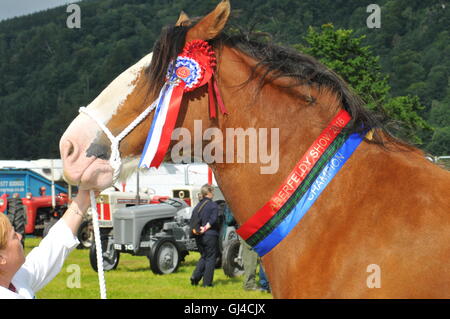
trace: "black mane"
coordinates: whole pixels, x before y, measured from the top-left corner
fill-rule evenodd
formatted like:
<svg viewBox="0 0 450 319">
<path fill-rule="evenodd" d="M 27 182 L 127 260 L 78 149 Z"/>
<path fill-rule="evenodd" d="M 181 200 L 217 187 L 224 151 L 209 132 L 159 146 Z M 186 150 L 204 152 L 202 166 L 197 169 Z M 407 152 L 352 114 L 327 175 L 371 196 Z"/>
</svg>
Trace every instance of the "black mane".
<svg viewBox="0 0 450 319">
<path fill-rule="evenodd" d="M 240 32 L 235 35 L 228 35 L 224 33 L 210 42 L 215 48 L 224 45 L 235 48 L 260 62 L 253 68 L 253 73 L 247 82 L 256 79 L 256 70 L 265 70 L 263 77 L 259 78 L 261 87 L 267 79 L 271 81 L 283 77 L 289 77 L 296 80 L 294 85 L 309 85 L 319 87 L 326 87 L 336 94 L 343 106 L 353 118 L 347 127 L 350 133 L 359 133 L 363 134 L 372 128 L 376 128 L 371 142 L 384 146 L 388 140 L 382 138 L 379 132 L 384 132 L 389 141 L 398 141 L 387 132 L 386 127 L 388 120 L 383 114 L 372 112 L 364 107 L 365 103 L 358 95 L 353 92 L 342 78 L 311 56 L 299 52 L 293 49 L 280 46 L 273 43 L 252 38 L 254 34 Z M 168 26 L 163 29 L 161 36 L 154 45 L 152 62 L 147 70 L 150 82 L 150 92 L 156 96 L 164 84 L 168 67 L 177 57 L 184 47 L 186 34 L 191 26 Z M 315 101 L 313 96 L 310 102 Z"/>
</svg>

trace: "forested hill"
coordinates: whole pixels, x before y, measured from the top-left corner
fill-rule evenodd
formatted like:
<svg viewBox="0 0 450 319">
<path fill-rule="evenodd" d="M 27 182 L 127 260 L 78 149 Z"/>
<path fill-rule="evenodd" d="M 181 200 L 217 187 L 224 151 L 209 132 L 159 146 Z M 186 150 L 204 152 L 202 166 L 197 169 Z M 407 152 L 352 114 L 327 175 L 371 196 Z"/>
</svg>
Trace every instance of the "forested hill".
<svg viewBox="0 0 450 319">
<path fill-rule="evenodd" d="M 65 128 L 76 115 L 79 106 L 87 105 L 119 74 L 151 50 L 154 42 L 164 25 L 175 22 L 180 11 L 184 10 L 191 16 L 204 15 L 217 4 L 218 0 L 86 0 L 78 3 L 81 8 L 81 28 L 68 29 L 66 22 L 69 15 L 65 6 L 27 16 L 0 22 L 0 159 L 58 158 L 58 141 Z M 369 29 L 366 22 L 369 14 L 366 9 L 374 0 L 260 0 L 244 1 L 232 0 L 233 23 L 273 34 L 277 42 L 287 45 L 303 44 L 309 26 L 313 26 L 320 30 L 320 26 L 331 22 L 336 28 L 353 29 L 355 36 L 367 35 L 362 44 L 371 46 L 374 55 L 379 55 L 382 72 L 389 76 L 390 95 L 395 96 L 417 95 L 425 107 L 419 114 L 435 129 L 420 136 L 423 142 L 421 147 L 438 155 L 450 155 L 450 90 L 449 86 L 450 66 L 450 5 L 448 0 L 379 0 L 375 2 L 381 7 L 381 28 Z"/>
</svg>

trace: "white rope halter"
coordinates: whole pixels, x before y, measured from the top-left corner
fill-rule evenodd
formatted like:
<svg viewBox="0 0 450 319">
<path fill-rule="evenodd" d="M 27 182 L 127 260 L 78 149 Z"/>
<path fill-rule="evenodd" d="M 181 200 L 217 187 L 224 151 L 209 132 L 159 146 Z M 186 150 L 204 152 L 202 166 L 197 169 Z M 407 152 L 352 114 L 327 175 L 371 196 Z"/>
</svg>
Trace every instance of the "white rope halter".
<svg viewBox="0 0 450 319">
<path fill-rule="evenodd" d="M 117 181 L 120 174 L 122 163 L 120 155 L 119 146 L 121 140 L 125 138 L 130 132 L 144 120 L 157 105 L 156 100 L 148 107 L 132 122 L 118 135 L 114 136 L 104 123 L 101 122 L 90 110 L 85 107 L 80 107 L 79 112 L 87 115 L 96 122 L 111 142 L 111 154 L 109 162 L 114 171 L 113 176 L 113 184 Z"/>
<path fill-rule="evenodd" d="M 145 110 L 131 123 L 118 135 L 114 137 L 111 132 L 106 126 L 106 125 L 98 120 L 90 110 L 85 107 L 80 107 L 79 112 L 87 115 L 94 120 L 103 131 L 110 141 L 111 143 L 111 156 L 109 162 L 114 171 L 113 176 L 113 185 L 118 179 L 122 164 L 119 148 L 120 141 L 124 138 L 138 125 L 144 120 L 157 105 L 155 101 Z M 93 222 L 94 234 L 96 249 L 97 268 L 99 281 L 101 299 L 107 299 L 106 290 L 106 284 L 104 276 L 103 261 L 103 254 L 102 250 L 98 217 L 98 213 L 96 207 L 96 201 L 94 191 L 90 190 L 90 196 Z"/>
<path fill-rule="evenodd" d="M 104 276 L 103 261 L 103 254 L 101 245 L 101 241 L 99 227 L 98 215 L 96 207 L 96 201 L 94 191 L 90 191 L 90 197 L 92 213 L 93 224 L 94 232 L 94 238 L 96 250 L 97 268 L 98 276 L 99 280 L 100 292 L 101 299 L 107 299 L 106 290 L 106 284 Z"/>
</svg>

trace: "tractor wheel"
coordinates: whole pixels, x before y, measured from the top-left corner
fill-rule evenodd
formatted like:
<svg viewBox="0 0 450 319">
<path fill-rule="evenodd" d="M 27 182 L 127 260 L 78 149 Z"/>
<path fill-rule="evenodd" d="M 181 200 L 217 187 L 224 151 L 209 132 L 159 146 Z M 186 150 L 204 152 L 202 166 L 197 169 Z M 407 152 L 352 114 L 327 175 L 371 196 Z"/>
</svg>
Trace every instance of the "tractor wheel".
<svg viewBox="0 0 450 319">
<path fill-rule="evenodd" d="M 25 235 L 25 227 L 27 222 L 27 218 L 24 206 L 20 198 L 12 198 L 8 200 L 8 217 L 12 225 L 17 233 L 21 234 L 22 238 L 22 245 L 24 245 Z"/>
<path fill-rule="evenodd" d="M 94 240 L 94 236 L 92 223 L 90 220 L 86 220 L 81 223 L 81 224 L 78 231 L 77 237 L 80 242 L 79 246 L 76 248 L 81 249 L 88 248 L 92 247 Z"/>
<path fill-rule="evenodd" d="M 239 257 L 240 246 L 240 242 L 237 238 L 228 244 L 224 249 L 222 255 L 222 267 L 225 275 L 231 278 L 241 276 L 244 272 L 244 268 L 242 262 Z"/>
<path fill-rule="evenodd" d="M 103 267 L 104 271 L 108 271 L 116 269 L 118 265 L 120 257 L 120 252 L 114 248 L 114 243 L 112 235 L 106 234 L 101 234 L 101 242 L 103 262 Z M 89 257 L 91 266 L 94 271 L 98 272 L 97 264 L 97 260 L 95 240 L 94 240 L 90 248 L 90 252 Z"/>
<path fill-rule="evenodd" d="M 50 230 L 58 221 L 58 219 L 54 218 L 52 218 L 48 221 L 44 222 L 43 238 L 47 236 Z"/>
<path fill-rule="evenodd" d="M 148 257 L 150 262 L 150 267 L 154 274 L 169 274 L 174 272 L 178 269 L 181 260 L 181 256 L 178 248 L 174 240 L 165 238 L 167 239 L 162 239 L 157 242 Z"/>
</svg>

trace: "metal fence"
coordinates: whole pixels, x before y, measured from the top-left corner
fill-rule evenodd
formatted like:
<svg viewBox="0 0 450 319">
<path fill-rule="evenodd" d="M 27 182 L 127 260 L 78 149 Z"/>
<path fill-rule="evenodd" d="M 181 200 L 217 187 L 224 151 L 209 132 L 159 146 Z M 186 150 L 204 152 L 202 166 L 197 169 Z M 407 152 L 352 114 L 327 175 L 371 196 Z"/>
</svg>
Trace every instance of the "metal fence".
<svg viewBox="0 0 450 319">
<path fill-rule="evenodd" d="M 444 167 L 449 170 L 450 170 L 450 156 L 427 156 L 427 159 L 434 163 L 435 163 Z"/>
</svg>

